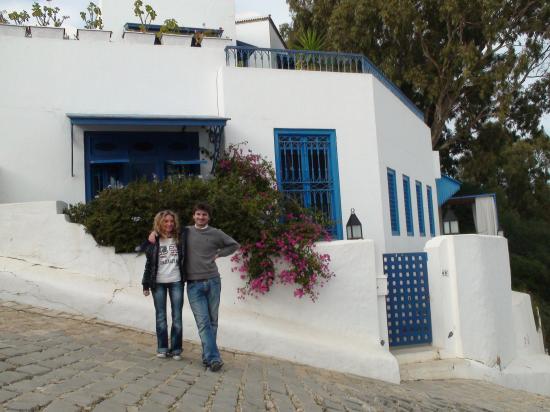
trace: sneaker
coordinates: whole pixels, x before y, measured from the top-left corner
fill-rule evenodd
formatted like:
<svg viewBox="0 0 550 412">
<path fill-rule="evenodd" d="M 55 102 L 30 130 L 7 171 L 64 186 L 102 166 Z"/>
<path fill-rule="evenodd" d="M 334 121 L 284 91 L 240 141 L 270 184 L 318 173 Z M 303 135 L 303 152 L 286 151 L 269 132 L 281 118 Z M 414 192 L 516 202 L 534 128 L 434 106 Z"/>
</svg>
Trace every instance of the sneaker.
<svg viewBox="0 0 550 412">
<path fill-rule="evenodd" d="M 210 370 L 213 372 L 217 372 L 218 371 L 222 368 L 223 364 L 224 363 L 220 360 L 221 361 L 215 361 L 211 362 L 210 366 Z"/>
<path fill-rule="evenodd" d="M 174 355 L 173 354 L 172 359 L 178 361 L 182 359 L 181 355 L 177 354 L 178 355 Z"/>
<path fill-rule="evenodd" d="M 165 358 L 167 357 L 166 353 L 157 353 L 156 357 L 159 358 Z"/>
</svg>

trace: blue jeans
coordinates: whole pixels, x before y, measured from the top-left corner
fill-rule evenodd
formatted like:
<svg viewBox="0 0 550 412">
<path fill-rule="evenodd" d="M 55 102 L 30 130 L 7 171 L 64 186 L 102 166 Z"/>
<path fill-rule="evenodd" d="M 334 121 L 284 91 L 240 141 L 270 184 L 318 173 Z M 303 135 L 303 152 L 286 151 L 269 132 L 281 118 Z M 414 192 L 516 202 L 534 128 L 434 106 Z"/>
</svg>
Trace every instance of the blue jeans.
<svg viewBox="0 0 550 412">
<path fill-rule="evenodd" d="M 187 294 L 190 306 L 195 319 L 202 346 L 202 353 L 203 363 L 209 365 L 214 361 L 221 361 L 220 354 L 216 343 L 218 323 L 218 313 L 220 300 L 221 286 L 220 276 L 210 279 L 198 281 L 188 281 L 187 286 Z"/>
<path fill-rule="evenodd" d="M 183 284 L 181 281 L 172 283 L 157 283 L 152 293 L 156 314 L 157 353 L 166 353 L 170 352 L 174 355 L 179 355 L 182 351 L 182 310 L 184 298 L 183 295 Z M 167 295 L 169 293 L 172 314 L 171 343 L 169 348 L 168 336 L 167 315 L 166 311 Z"/>
</svg>

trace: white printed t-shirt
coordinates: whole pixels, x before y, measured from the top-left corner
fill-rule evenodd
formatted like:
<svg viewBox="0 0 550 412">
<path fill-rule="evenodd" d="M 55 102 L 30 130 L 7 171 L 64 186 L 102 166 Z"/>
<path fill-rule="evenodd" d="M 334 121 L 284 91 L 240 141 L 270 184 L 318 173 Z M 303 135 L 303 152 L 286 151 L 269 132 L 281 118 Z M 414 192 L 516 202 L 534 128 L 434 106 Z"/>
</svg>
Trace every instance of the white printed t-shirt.
<svg viewBox="0 0 550 412">
<path fill-rule="evenodd" d="M 176 240 L 173 238 L 160 238 L 159 253 L 159 262 L 156 283 L 171 283 L 181 281 L 181 276 L 178 264 L 178 250 Z"/>
</svg>

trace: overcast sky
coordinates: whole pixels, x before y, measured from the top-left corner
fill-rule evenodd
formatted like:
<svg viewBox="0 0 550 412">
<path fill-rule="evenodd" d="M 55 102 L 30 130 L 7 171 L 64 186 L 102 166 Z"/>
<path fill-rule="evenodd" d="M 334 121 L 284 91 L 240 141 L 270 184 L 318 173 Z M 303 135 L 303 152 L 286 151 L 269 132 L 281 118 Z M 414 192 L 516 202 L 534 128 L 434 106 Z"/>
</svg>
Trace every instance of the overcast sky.
<svg viewBox="0 0 550 412">
<path fill-rule="evenodd" d="M 236 14 L 238 18 L 257 16 L 264 16 L 270 14 L 276 25 L 278 26 L 286 22 L 290 22 L 290 17 L 287 4 L 285 0 L 235 0 L 236 4 Z M 81 25 L 79 13 L 85 9 L 90 0 L 57 0 L 52 2 L 61 9 L 65 15 L 70 15 L 71 19 L 66 24 L 76 26 Z M 0 0 L 0 10 L 6 10 L 8 11 L 26 9 L 30 14 L 31 5 L 34 1 L 32 0 Z M 547 133 L 550 134 L 550 113 L 543 118 L 543 124 Z"/>
</svg>

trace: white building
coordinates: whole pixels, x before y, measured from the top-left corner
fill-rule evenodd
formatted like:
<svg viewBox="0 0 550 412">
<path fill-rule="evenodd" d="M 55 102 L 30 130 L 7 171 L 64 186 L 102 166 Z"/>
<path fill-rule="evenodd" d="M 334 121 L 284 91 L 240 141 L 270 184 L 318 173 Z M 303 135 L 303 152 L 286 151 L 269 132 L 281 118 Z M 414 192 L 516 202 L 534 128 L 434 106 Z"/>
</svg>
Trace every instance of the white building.
<svg viewBox="0 0 550 412">
<path fill-rule="evenodd" d="M 105 30 L 112 31 L 111 39 L 93 40 L 81 32 L 78 39 L 54 38 L 51 28 L 46 39 L 31 27 L 32 36 L 0 26 L 0 76 L 4 80 L 0 100 L 0 204 L 48 201 L 80 202 L 90 200 L 106 186 L 122 186 L 139 177 L 209 174 L 213 163 L 199 149 L 204 146 L 218 154 L 220 146 L 247 141 L 250 149 L 274 162 L 281 190 L 300 199 L 305 206 L 319 208 L 337 223 L 331 228 L 336 239 L 345 239 L 345 225 L 353 208 L 363 225 L 364 246 L 349 246 L 349 241 L 325 246 L 339 257 L 338 279 L 351 272 L 352 280 L 366 284 L 346 303 L 339 292 L 329 293 L 327 305 L 344 304 L 346 313 L 355 314 L 348 330 L 338 317 L 315 331 L 322 337 L 330 325 L 351 333 L 347 371 L 396 381 L 397 368 L 379 372 L 392 363 L 387 346 L 432 342 L 429 302 L 455 312 L 463 300 L 441 301 L 443 295 L 429 296 L 425 244 L 440 234 L 436 182 L 440 178 L 438 154 L 431 149 L 430 131 L 417 108 L 363 56 L 340 53 L 324 53 L 287 50 L 270 17 L 236 21 L 233 1 L 206 0 L 150 0 L 161 20 L 176 18 L 186 45 L 155 44 L 155 36 L 141 35 L 138 41 L 124 31 L 138 26 L 131 1 L 102 0 Z M 47 254 L 32 249 L 33 241 L 0 239 L 2 256 L 35 257 L 85 274 L 97 269 L 85 259 L 88 246 L 61 254 L 57 250 Z M 0 228 L 11 230 L 13 217 L 34 223 L 39 206 L 20 209 L 6 204 L 0 211 Z M 226 345 L 252 351 L 257 338 L 243 334 L 240 340 L 227 336 Z M 433 339 L 441 340 L 453 318 L 435 318 Z M 282 330 L 277 338 L 299 340 L 304 326 L 297 323 L 295 331 Z M 236 306 L 230 297 L 225 299 L 234 320 L 251 308 Z M 359 366 L 353 360 L 367 340 L 372 350 Z M 190 47 L 192 33 L 206 32 L 202 47 Z M 430 263 L 431 277 L 449 269 L 454 277 L 460 271 Z M 275 304 L 272 311 L 287 316 L 282 324 L 288 324 L 293 312 Z M 259 345 L 259 352 L 283 356 L 276 348 Z M 468 356 L 467 352 L 449 346 L 447 356 Z M 82 233 L 63 227 L 80 246 Z M 308 359 L 308 363 L 334 368 L 341 359 L 336 358 L 333 365 Z M 102 269 L 101 278 L 106 277 L 119 264 Z M 407 311 L 392 301 L 409 299 Z M 328 342 L 324 358 L 339 344 L 335 336 L 333 347 Z M 346 250 L 352 250 L 357 259 L 346 261 Z M 513 359 L 514 348 L 508 347 L 506 361 Z M 511 297 L 504 291 L 502 301 L 511 305 Z M 307 348 L 305 337 L 295 348 Z M 159 26 L 149 26 L 150 31 L 158 31 Z M 358 325 L 368 325 L 357 334 Z M 464 339 L 476 335 L 464 332 Z M 436 287 L 446 288 L 441 280 Z"/>
</svg>

